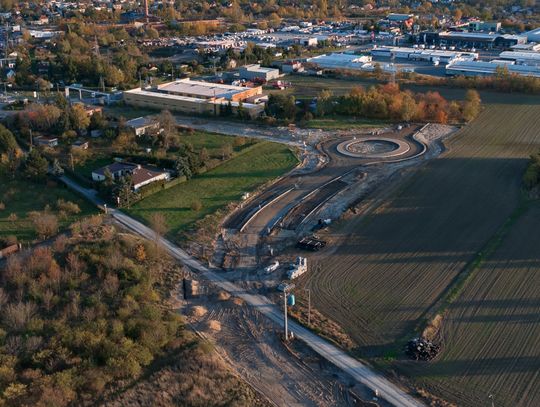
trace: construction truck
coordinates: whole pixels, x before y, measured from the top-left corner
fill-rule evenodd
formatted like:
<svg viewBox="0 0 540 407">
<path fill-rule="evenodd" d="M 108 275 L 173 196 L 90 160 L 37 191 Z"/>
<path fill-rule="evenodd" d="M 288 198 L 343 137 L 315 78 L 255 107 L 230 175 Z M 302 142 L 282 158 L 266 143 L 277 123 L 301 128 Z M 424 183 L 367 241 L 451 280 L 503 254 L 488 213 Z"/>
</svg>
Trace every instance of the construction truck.
<svg viewBox="0 0 540 407">
<path fill-rule="evenodd" d="M 288 279 L 294 279 L 300 276 L 306 272 L 307 272 L 307 259 L 303 257 L 297 257 L 296 262 L 291 265 L 291 269 L 289 270 L 287 275 Z"/>
</svg>

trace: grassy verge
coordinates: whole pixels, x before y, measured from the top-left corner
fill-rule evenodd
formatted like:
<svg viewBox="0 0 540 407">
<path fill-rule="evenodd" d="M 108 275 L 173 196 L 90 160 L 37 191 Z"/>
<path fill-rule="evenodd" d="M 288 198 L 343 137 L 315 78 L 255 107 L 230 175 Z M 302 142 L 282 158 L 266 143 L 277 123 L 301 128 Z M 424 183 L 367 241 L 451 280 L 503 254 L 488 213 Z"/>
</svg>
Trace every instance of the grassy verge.
<svg viewBox="0 0 540 407">
<path fill-rule="evenodd" d="M 313 119 L 307 122 L 305 127 L 310 128 L 318 128 L 330 130 L 337 130 L 358 129 L 376 127 L 388 125 L 389 121 L 377 120 L 372 120 L 368 119 L 356 120 L 352 118 L 340 117 L 333 117 L 331 118 L 327 118 Z"/>
<path fill-rule="evenodd" d="M 52 213 L 55 213 L 55 207 L 57 200 L 61 199 L 73 202 L 77 204 L 82 211 L 78 214 L 58 218 L 60 228 L 64 228 L 81 217 L 94 213 L 97 211 L 94 207 L 72 192 L 61 185 L 51 181 L 47 184 L 37 184 L 29 181 L 18 179 L 13 180 L 0 174 L 0 202 L 4 203 L 5 208 L 0 211 L 0 237 L 12 236 L 16 236 L 19 241 L 28 242 L 36 239 L 33 223 L 28 216 L 29 212 L 36 211 L 43 211 L 48 205 L 51 209 Z"/>
<path fill-rule="evenodd" d="M 244 192 L 251 191 L 266 182 L 279 176 L 294 167 L 297 163 L 297 159 L 288 147 L 275 143 L 261 142 L 248 149 L 243 150 L 240 154 L 218 167 L 177 186 L 155 194 L 139 202 L 127 211 L 132 215 L 147 222 L 153 212 L 161 212 L 165 216 L 171 237 L 177 238 L 201 219 L 223 208 L 231 202 L 238 201 Z M 199 210 L 192 208 L 194 202 L 199 202 L 203 205 Z"/>
</svg>

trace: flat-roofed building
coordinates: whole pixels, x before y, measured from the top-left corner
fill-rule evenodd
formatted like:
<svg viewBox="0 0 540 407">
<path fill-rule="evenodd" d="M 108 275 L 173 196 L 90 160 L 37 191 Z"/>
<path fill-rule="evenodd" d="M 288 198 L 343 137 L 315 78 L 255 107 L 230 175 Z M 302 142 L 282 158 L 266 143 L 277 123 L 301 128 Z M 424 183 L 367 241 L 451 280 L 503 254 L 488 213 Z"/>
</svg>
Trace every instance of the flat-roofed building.
<svg viewBox="0 0 540 407">
<path fill-rule="evenodd" d="M 532 43 L 521 44 L 517 44 L 511 47 L 512 51 L 524 52 L 522 51 L 529 52 L 540 52 L 540 44 L 532 42 Z"/>
<path fill-rule="evenodd" d="M 325 54 L 310 58 L 308 58 L 306 62 L 314 64 L 321 68 L 332 69 L 361 69 L 363 65 L 371 61 L 371 56 L 363 55 L 359 55 L 340 53 L 333 53 L 331 54 Z"/>
<path fill-rule="evenodd" d="M 443 63 L 447 63 L 457 58 L 473 60 L 479 57 L 478 53 L 457 51 L 424 49 L 420 48 L 396 47 L 381 46 L 372 49 L 371 54 L 375 57 L 390 58 L 405 59 L 423 61 L 429 61 L 429 62 L 437 60 Z"/>
<path fill-rule="evenodd" d="M 395 22 L 404 22 L 410 19 L 414 19 L 416 17 L 412 14 L 394 13 L 389 13 L 386 18 L 388 21 Z"/>
<path fill-rule="evenodd" d="M 153 131 L 158 133 L 160 129 L 160 124 L 155 118 L 145 117 L 139 117 L 130 120 L 126 122 L 126 126 L 134 130 L 136 136 L 140 136 L 148 133 Z"/>
<path fill-rule="evenodd" d="M 533 30 L 527 32 L 522 35 L 525 35 L 526 36 L 528 41 L 532 42 L 536 42 L 540 43 L 540 27 Z"/>
<path fill-rule="evenodd" d="M 527 65 L 540 66 L 540 52 L 530 52 L 522 51 L 524 52 L 516 51 L 504 51 L 499 54 L 499 58 L 501 59 L 513 61 L 517 64 Z"/>
<path fill-rule="evenodd" d="M 540 77 L 540 68 L 535 66 L 509 64 L 505 62 L 498 62 L 494 61 L 490 62 L 478 61 L 457 61 L 446 66 L 446 75 L 453 75 L 476 76 L 489 76 L 498 74 L 502 68 L 509 73 L 524 76 Z"/>
<path fill-rule="evenodd" d="M 164 94 L 209 100 L 222 99 L 229 101 L 241 101 L 254 95 L 262 93 L 262 87 L 257 87 L 249 88 L 245 87 L 200 81 L 193 81 L 188 78 L 159 85 L 151 88 L 153 91 Z"/>
<path fill-rule="evenodd" d="M 524 35 L 515 35 L 494 33 L 474 32 L 450 31 L 444 31 L 442 32 L 424 32 L 419 34 L 419 39 L 426 44 L 453 45 L 460 47 L 465 47 L 484 48 L 488 49 L 495 48 L 508 48 L 517 44 L 523 44 L 527 42 L 527 37 Z"/>
<path fill-rule="evenodd" d="M 239 68 L 239 78 L 249 80 L 251 81 L 256 80 L 270 81 L 279 78 L 279 69 L 262 67 L 258 64 L 249 64 L 251 65 L 246 65 Z"/>
<path fill-rule="evenodd" d="M 471 21 L 468 23 L 468 27 L 470 31 L 496 32 L 500 31 L 501 27 L 501 23 L 499 22 L 493 22 L 475 21 Z"/>
<path fill-rule="evenodd" d="M 230 105 L 234 113 L 241 105 L 243 110 L 252 117 L 260 115 L 264 109 L 264 105 L 245 103 L 251 97 L 262 94 L 262 86 L 257 86 L 252 88 L 183 79 L 146 88 L 137 88 L 123 92 L 125 104 L 161 110 L 165 109 L 178 112 L 196 114 L 219 115 L 224 109 Z"/>
</svg>

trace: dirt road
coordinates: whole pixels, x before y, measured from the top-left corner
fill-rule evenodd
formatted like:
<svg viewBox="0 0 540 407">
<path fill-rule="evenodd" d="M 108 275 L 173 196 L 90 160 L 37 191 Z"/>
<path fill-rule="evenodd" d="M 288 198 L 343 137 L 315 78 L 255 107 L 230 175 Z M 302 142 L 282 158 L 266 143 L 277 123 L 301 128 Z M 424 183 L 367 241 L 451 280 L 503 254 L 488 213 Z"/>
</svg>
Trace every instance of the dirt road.
<svg viewBox="0 0 540 407">
<path fill-rule="evenodd" d="M 340 349 L 301 326 L 290 320 L 289 327 L 292 332 L 318 354 L 348 374 L 358 382 L 374 391 L 378 391 L 381 398 L 396 406 L 413 407 L 424 405 L 383 376 L 361 362 L 353 358 Z M 254 308 L 279 327 L 283 325 L 282 311 L 265 296 L 249 293 L 237 285 L 232 283 L 202 264 L 165 238 L 160 238 L 160 243 L 170 255 L 221 289 L 241 299 L 247 304 Z M 151 229 L 120 211 L 115 209 L 109 209 L 109 214 L 118 222 L 138 234 L 148 239 L 155 239 L 155 234 Z M 60 179 L 68 186 L 84 196 L 98 206 L 102 206 L 103 202 L 96 196 L 95 191 L 84 188 L 64 176 Z"/>
</svg>

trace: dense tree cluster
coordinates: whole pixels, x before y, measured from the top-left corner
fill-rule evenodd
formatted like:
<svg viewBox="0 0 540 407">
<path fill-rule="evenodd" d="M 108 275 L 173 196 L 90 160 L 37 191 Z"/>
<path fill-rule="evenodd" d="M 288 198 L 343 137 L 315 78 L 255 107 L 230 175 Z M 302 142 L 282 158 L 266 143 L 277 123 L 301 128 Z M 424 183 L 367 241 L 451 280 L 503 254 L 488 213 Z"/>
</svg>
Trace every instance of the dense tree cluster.
<svg viewBox="0 0 540 407">
<path fill-rule="evenodd" d="M 31 104 L 24 110 L 16 115 L 13 127 L 24 135 L 29 133 L 29 131 L 42 132 L 49 135 L 53 134 L 67 137 L 76 136 L 89 129 L 103 129 L 107 126 L 107 122 L 98 112 L 92 120 L 82 104 L 76 103 L 70 105 L 63 95 L 57 95 L 53 103 L 46 103 L 42 104 L 36 103 Z"/>
<path fill-rule="evenodd" d="M 323 99 L 323 103 L 327 108 L 320 113 L 330 112 L 345 115 L 378 119 L 388 119 L 398 121 L 410 121 L 446 123 L 452 121 L 472 120 L 479 112 L 480 100 L 476 92 L 471 91 L 466 101 L 461 103 L 455 102 L 450 103 L 437 92 L 415 93 L 400 90 L 398 84 L 389 84 L 372 87 L 367 90 L 360 88 L 356 88 L 343 97 Z M 472 103 L 468 102 L 469 97 Z"/>
<path fill-rule="evenodd" d="M 49 169 L 49 163 L 39 150 L 33 149 L 25 155 L 20 148 L 12 132 L 2 125 L 0 125 L 0 171 L 7 173 L 12 177 L 20 175 L 35 181 L 40 182 L 44 181 Z"/>
<path fill-rule="evenodd" d="M 473 90 L 467 91 L 464 101 L 459 102 L 455 101 L 449 102 L 437 92 L 415 93 L 407 90 L 402 91 L 396 83 L 389 83 L 385 85 L 372 86 L 368 89 L 357 87 L 347 94 L 342 96 L 335 96 L 328 90 L 321 91 L 317 98 L 314 115 L 318 117 L 333 115 L 351 116 L 361 118 L 401 121 L 432 122 L 440 123 L 470 121 L 480 113 L 481 101 L 477 92 Z M 288 121 L 293 121 L 300 111 L 297 107 L 293 95 L 270 95 L 266 110 L 266 114 L 277 119 Z M 308 117 L 311 112 L 307 112 Z"/>
<path fill-rule="evenodd" d="M 53 405 L 59 407 L 71 404 L 80 406 L 84 400 L 95 400 L 107 386 L 123 380 L 125 384 L 139 377 L 144 368 L 182 335 L 182 323 L 179 316 L 162 306 L 163 267 L 171 267 L 157 252 L 154 246 L 117 233 L 113 228 L 102 226 L 98 218 L 91 218 L 73 227 L 74 238 L 58 237 L 52 248 L 40 247 L 25 255 L 10 258 L 0 274 L 0 405 Z"/>
</svg>

